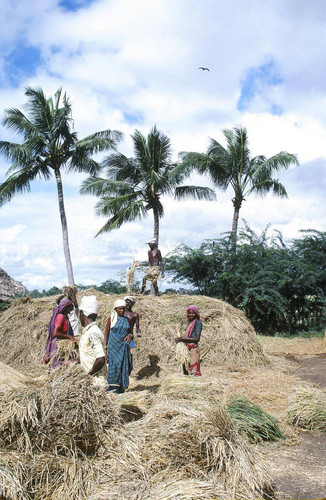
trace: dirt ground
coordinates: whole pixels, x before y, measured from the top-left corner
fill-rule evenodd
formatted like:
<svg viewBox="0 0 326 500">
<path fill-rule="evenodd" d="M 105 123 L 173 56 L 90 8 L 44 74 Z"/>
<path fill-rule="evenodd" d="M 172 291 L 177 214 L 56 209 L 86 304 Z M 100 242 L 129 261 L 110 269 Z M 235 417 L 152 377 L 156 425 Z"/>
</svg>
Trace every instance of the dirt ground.
<svg viewBox="0 0 326 500">
<path fill-rule="evenodd" d="M 275 481 L 278 499 L 283 500 L 326 499 L 326 433 L 317 432 L 300 432 L 298 436 L 299 443 L 289 446 L 278 444 L 268 447 L 268 457 L 271 475 Z M 321 352 L 321 340 L 316 338 L 310 339 L 279 339 L 270 337 L 261 339 L 267 352 L 277 362 L 288 361 L 287 372 L 303 381 L 315 384 L 326 389 L 326 354 Z"/>
</svg>

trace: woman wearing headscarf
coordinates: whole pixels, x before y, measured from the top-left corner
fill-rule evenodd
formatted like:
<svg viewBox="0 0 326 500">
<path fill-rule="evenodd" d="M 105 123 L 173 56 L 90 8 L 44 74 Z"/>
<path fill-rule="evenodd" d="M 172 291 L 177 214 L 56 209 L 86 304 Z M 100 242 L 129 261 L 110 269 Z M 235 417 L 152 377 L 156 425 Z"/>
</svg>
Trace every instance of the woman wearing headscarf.
<svg viewBox="0 0 326 500">
<path fill-rule="evenodd" d="M 67 299 L 63 299 L 54 310 L 48 328 L 48 336 L 43 363 L 48 363 L 52 360 L 50 368 L 54 368 L 62 363 L 60 359 L 56 359 L 55 355 L 57 351 L 57 342 L 63 339 L 70 340 L 75 343 L 79 342 L 75 339 L 68 317 L 69 313 L 73 310 L 73 303 Z"/>
<path fill-rule="evenodd" d="M 112 391 L 116 393 L 123 393 L 129 385 L 129 376 L 132 370 L 132 359 L 129 344 L 133 337 L 128 318 L 124 316 L 126 305 L 125 300 L 119 299 L 115 301 L 112 312 L 109 318 L 105 329 L 104 342 L 107 347 L 108 359 L 108 391 Z"/>
<path fill-rule="evenodd" d="M 186 314 L 188 322 L 187 328 L 184 337 L 177 337 L 175 340 L 176 343 L 183 342 L 186 346 L 189 351 L 190 357 L 189 371 L 190 375 L 197 376 L 201 376 L 200 367 L 200 355 L 198 343 L 199 343 L 202 329 L 202 323 L 200 320 L 200 316 L 198 308 L 194 305 L 190 305 L 187 309 Z M 184 366 L 184 371 L 186 374 L 187 371 Z"/>
</svg>

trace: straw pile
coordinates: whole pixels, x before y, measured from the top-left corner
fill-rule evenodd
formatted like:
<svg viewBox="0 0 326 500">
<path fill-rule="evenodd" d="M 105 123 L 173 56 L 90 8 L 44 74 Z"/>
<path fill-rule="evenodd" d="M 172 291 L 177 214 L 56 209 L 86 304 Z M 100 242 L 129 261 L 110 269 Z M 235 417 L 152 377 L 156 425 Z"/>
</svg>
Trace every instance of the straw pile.
<svg viewBox="0 0 326 500">
<path fill-rule="evenodd" d="M 99 480 L 100 470 L 98 464 L 93 461 L 86 458 L 82 459 L 74 457 L 59 457 L 49 454 L 45 454 L 33 456 L 15 452 L 0 452 L 0 492 L 1 498 L 13 500 L 64 500 L 68 499 L 79 500 L 87 498 L 93 488 L 93 485 Z"/>
<path fill-rule="evenodd" d="M 140 314 L 141 327 L 143 334 L 141 338 L 136 339 L 137 347 L 134 360 L 136 370 L 148 365 L 148 356 L 158 356 L 161 368 L 175 367 L 175 337 L 183 335 L 186 327 L 185 309 L 192 301 L 200 308 L 203 330 L 200 346 L 203 365 L 218 365 L 233 370 L 266 365 L 267 360 L 260 342 L 253 328 L 242 312 L 219 300 L 201 296 L 148 296 L 139 296 L 133 309 Z M 48 324 L 55 304 L 55 297 L 36 299 L 21 299 L 14 301 L 9 309 L 0 314 L 0 354 L 10 366 L 25 372 L 40 373 L 47 335 Z M 104 294 L 91 289 L 77 295 L 78 302 L 82 295 L 96 294 L 99 302 L 98 324 L 103 331 L 114 302 L 120 296 Z"/>
<path fill-rule="evenodd" d="M 249 499 L 266 498 L 273 493 L 273 487 L 262 457 L 258 451 L 239 435 L 228 414 L 222 406 L 208 405 L 199 410 L 186 403 L 163 400 L 155 405 L 143 419 L 129 424 L 117 433 L 109 432 L 109 455 L 105 457 L 110 466 L 102 485 L 100 498 L 104 491 L 107 498 L 153 498 L 153 482 L 160 476 L 162 493 L 171 481 L 171 476 L 182 482 L 183 496 L 178 496 L 181 492 L 174 492 L 174 497 L 165 496 L 161 493 L 161 498 L 209 498 L 208 494 L 218 495 L 218 498 L 245 498 Z M 203 491 L 200 497 L 191 489 L 195 477 Z M 134 493 L 132 497 L 124 494 L 126 478 Z M 142 489 L 137 496 L 135 489 L 141 482 Z"/>
<path fill-rule="evenodd" d="M 288 421 L 293 425 L 304 429 L 324 431 L 326 430 L 326 391 L 315 387 L 302 387 L 297 390 L 291 403 L 288 415 Z"/>
<path fill-rule="evenodd" d="M 17 389 L 0 394 L 0 446 L 19 451 L 27 451 L 31 453 L 48 452 L 64 455 L 92 455 L 96 453 L 103 439 L 105 429 L 119 423 L 119 409 L 114 400 L 100 390 L 95 390 L 90 379 L 78 365 L 72 365 L 65 368 L 55 370 L 50 378 L 35 383 L 23 389 Z"/>
</svg>

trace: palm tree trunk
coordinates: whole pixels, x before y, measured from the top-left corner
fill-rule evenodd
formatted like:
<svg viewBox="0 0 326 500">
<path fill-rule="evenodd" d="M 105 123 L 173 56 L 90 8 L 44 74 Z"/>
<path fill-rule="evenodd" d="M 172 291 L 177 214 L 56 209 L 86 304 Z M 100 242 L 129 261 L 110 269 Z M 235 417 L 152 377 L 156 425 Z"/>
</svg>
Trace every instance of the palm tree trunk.
<svg viewBox="0 0 326 500">
<path fill-rule="evenodd" d="M 238 208 L 234 208 L 234 211 L 232 225 L 232 232 L 235 237 L 237 236 L 238 224 L 239 217 L 239 213 L 240 209 Z"/>
<path fill-rule="evenodd" d="M 232 199 L 232 200 L 234 208 L 233 218 L 232 225 L 232 233 L 235 241 L 236 241 L 237 235 L 238 226 L 239 216 L 240 209 L 242 204 L 242 200 L 240 201 L 239 199 L 235 198 Z"/>
<path fill-rule="evenodd" d="M 63 191 L 61 175 L 59 169 L 55 169 L 55 175 L 57 186 L 58 197 L 60 217 L 61 221 L 63 240 L 63 246 L 67 272 L 68 280 L 68 285 L 74 285 L 74 280 L 73 271 L 70 253 L 68 235 L 68 230 L 66 217 L 64 205 Z"/>
<path fill-rule="evenodd" d="M 156 240 L 157 246 L 159 243 L 159 218 L 158 211 L 154 208 L 153 207 L 154 221 L 154 237 Z"/>
</svg>

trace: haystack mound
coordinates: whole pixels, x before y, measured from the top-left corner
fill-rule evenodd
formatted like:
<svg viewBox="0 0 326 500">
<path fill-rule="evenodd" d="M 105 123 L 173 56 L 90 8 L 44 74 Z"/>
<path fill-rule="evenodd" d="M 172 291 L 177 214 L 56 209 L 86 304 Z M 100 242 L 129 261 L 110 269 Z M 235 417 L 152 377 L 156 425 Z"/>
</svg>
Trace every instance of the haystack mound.
<svg viewBox="0 0 326 500">
<path fill-rule="evenodd" d="M 163 369 L 176 366 L 174 337 L 184 334 L 186 326 L 185 310 L 190 303 L 196 304 L 200 311 L 203 324 L 202 338 L 200 345 L 203 365 L 219 365 L 232 370 L 265 365 L 267 361 L 261 344 L 251 324 L 242 312 L 223 301 L 203 296 L 171 295 L 157 296 L 139 296 L 133 309 L 140 314 L 142 337 L 136 340 L 137 348 L 134 358 L 136 372 L 146 367 L 150 371 Z M 13 301 L 11 307 L 0 315 L 0 356 L 10 365 L 25 372 L 40 372 L 47 335 L 48 323 L 55 305 L 55 297 L 36 299 L 20 299 Z M 90 289 L 78 295 L 78 301 L 84 295 L 96 294 L 99 303 L 98 325 L 104 329 L 115 300 L 123 296 L 109 295 Z"/>
</svg>

